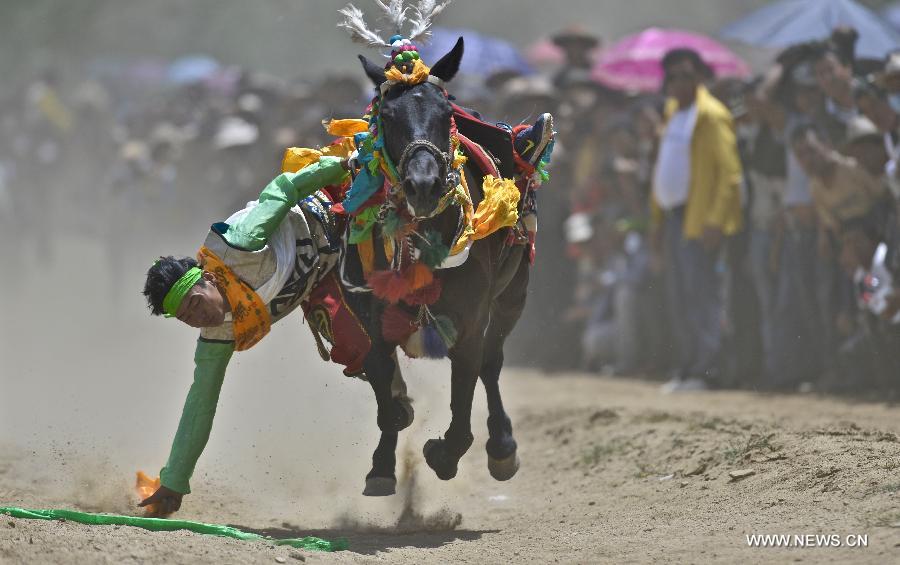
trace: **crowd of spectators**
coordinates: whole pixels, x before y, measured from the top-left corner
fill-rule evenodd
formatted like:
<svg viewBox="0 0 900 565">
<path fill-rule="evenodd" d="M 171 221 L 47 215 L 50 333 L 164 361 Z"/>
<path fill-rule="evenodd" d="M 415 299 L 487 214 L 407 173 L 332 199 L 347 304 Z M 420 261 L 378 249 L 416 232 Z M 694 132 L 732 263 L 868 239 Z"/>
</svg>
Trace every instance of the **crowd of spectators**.
<svg viewBox="0 0 900 565">
<path fill-rule="evenodd" d="M 509 345 L 511 361 L 555 371 L 576 370 L 665 377 L 667 391 L 738 387 L 762 390 L 893 391 L 900 357 L 900 298 L 892 281 L 900 279 L 900 230 L 896 215 L 900 181 L 900 52 L 875 61 L 855 57 L 856 32 L 850 28 L 782 51 L 767 71 L 750 81 L 716 77 L 698 54 L 686 49 L 671 51 L 663 62 L 666 84 L 658 94 L 636 94 L 609 89 L 591 77 L 592 54 L 600 41 L 574 27 L 553 36 L 566 61 L 539 76 L 500 72 L 487 77 L 459 77 L 451 87 L 459 102 L 494 122 L 525 123 L 546 111 L 553 113 L 558 134 L 548 183 L 538 191 L 539 232 L 527 310 Z M 46 72 L 20 88 L 4 90 L 0 108 L 0 233 L 16 239 L 8 260 L 25 270 L 53 257 L 59 237 L 94 237 L 106 246 L 111 269 L 140 268 L 146 258 L 130 256 L 130 238 L 152 235 L 162 213 L 172 233 L 217 219 L 255 196 L 278 171 L 283 149 L 328 143 L 322 119 L 359 116 L 372 94 L 361 75 L 327 74 L 310 83 L 231 68 L 231 78 L 141 87 L 106 77 Z"/>
<path fill-rule="evenodd" d="M 900 188 L 897 163 L 900 158 L 900 53 L 889 53 L 884 60 L 858 59 L 853 52 L 858 36 L 854 29 L 840 28 L 820 40 L 794 45 L 778 54 L 770 68 L 751 80 L 715 77 L 700 55 L 688 49 L 673 49 L 662 62 L 666 82 L 660 95 L 628 95 L 582 79 L 571 69 L 555 83 L 561 150 L 555 155 L 552 184 L 541 197 L 540 265 L 534 279 L 548 278 L 543 298 L 540 283 L 534 291 L 533 337 L 524 349 L 547 369 L 584 369 L 627 375 L 642 374 L 666 377 L 665 391 L 731 387 L 786 391 L 809 390 L 888 393 L 895 390 L 900 348 L 900 300 L 893 283 L 900 275 L 900 246 L 896 211 Z M 569 257 L 570 265 L 546 268 L 561 256 Z M 573 286 L 561 288 L 558 282 L 572 280 Z"/>
</svg>

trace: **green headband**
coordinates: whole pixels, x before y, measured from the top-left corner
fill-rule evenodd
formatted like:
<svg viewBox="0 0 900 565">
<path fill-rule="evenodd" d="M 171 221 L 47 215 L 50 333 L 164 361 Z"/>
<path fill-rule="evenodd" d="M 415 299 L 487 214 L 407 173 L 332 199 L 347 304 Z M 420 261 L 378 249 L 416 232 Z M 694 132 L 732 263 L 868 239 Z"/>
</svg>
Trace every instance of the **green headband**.
<svg viewBox="0 0 900 565">
<path fill-rule="evenodd" d="M 199 267 L 193 267 L 186 272 L 179 280 L 175 282 L 166 295 L 163 302 L 164 317 L 174 317 L 184 298 L 191 288 L 202 278 L 203 272 Z"/>
</svg>

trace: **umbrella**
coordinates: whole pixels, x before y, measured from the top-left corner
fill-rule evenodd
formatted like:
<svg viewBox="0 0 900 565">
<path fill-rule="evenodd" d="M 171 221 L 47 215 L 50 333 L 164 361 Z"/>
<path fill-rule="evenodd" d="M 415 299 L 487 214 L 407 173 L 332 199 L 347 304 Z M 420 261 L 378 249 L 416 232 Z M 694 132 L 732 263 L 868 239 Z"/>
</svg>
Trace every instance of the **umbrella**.
<svg viewBox="0 0 900 565">
<path fill-rule="evenodd" d="M 511 43 L 498 38 L 485 35 L 466 29 L 455 29 L 436 27 L 433 31 L 432 39 L 426 44 L 419 45 L 419 50 L 423 60 L 427 63 L 433 65 L 443 56 L 451 50 L 459 37 L 464 37 L 465 43 L 465 51 L 459 72 L 485 77 L 499 71 L 508 70 L 517 71 L 522 74 L 533 74 L 533 69 L 519 52 Z"/>
<path fill-rule="evenodd" d="M 592 71 L 592 78 L 604 85 L 615 89 L 631 91 L 654 92 L 661 88 L 663 80 L 663 71 L 661 62 L 666 53 L 675 48 L 684 47 L 693 49 L 699 53 L 704 62 L 712 68 L 717 76 L 739 77 L 744 78 L 750 76 L 750 70 L 747 64 L 723 45 L 710 38 L 696 33 L 672 29 L 650 28 L 638 33 L 624 38 L 603 51 Z"/>
<path fill-rule="evenodd" d="M 220 69 L 219 63 L 210 57 L 202 55 L 194 55 L 182 57 L 174 61 L 169 67 L 167 75 L 168 80 L 175 84 L 186 84 L 200 82 L 210 78 Z"/>
<path fill-rule="evenodd" d="M 723 28 L 719 34 L 723 37 L 761 47 L 783 48 L 794 44 L 828 37 L 834 28 L 840 26 L 853 27 L 860 34 L 856 49 L 857 56 L 882 59 L 886 53 L 900 46 L 900 36 L 879 16 L 853 0 L 782 0 L 766 6 Z"/>
<path fill-rule="evenodd" d="M 536 65 L 550 64 L 555 65 L 562 64 L 565 60 L 565 55 L 562 49 L 556 45 L 549 39 L 545 38 L 533 43 L 526 51 L 526 57 L 529 63 Z"/>
<path fill-rule="evenodd" d="M 900 2 L 896 2 L 886 7 L 882 12 L 883 18 L 896 30 L 900 30 Z"/>
<path fill-rule="evenodd" d="M 544 38 L 534 43 L 527 48 L 525 52 L 525 58 L 531 64 L 536 66 L 549 65 L 559 65 L 565 63 L 565 54 L 562 48 L 558 46 L 549 38 Z M 602 48 L 598 46 L 593 49 L 592 54 L 594 60 Z"/>
</svg>

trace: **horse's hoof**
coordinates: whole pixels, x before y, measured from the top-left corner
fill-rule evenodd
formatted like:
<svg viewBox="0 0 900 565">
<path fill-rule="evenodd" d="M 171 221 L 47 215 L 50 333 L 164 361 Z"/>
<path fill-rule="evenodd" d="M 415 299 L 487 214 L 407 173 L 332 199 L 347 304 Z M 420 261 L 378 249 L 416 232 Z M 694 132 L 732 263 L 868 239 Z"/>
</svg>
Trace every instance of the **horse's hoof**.
<svg viewBox="0 0 900 565">
<path fill-rule="evenodd" d="M 498 481 L 506 481 L 514 477 L 519 469 L 520 465 L 520 459 L 515 451 L 507 457 L 502 459 L 494 459 L 488 455 L 488 468 L 491 476 Z"/>
<path fill-rule="evenodd" d="M 439 479 L 444 480 L 449 480 L 455 477 L 457 473 L 457 461 L 451 460 L 447 454 L 444 440 L 438 439 L 431 439 L 426 442 L 423 448 L 423 454 L 427 463 L 435 472 Z"/>
<path fill-rule="evenodd" d="M 396 494 L 396 478 L 390 477 L 371 477 L 366 479 L 365 489 L 364 487 L 363 495 L 373 497 L 390 496 Z"/>
</svg>

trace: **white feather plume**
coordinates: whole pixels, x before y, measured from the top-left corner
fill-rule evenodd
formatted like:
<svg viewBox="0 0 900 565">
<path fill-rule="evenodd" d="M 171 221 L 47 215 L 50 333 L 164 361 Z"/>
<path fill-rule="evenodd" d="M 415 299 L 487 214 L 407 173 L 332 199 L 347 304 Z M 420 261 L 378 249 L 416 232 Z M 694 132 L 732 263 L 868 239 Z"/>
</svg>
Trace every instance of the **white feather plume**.
<svg viewBox="0 0 900 565">
<path fill-rule="evenodd" d="M 389 44 L 379 35 L 380 30 L 370 30 L 364 19 L 364 15 L 362 11 L 352 4 L 349 4 L 338 12 L 346 18 L 337 24 L 338 27 L 345 29 L 350 33 L 353 40 L 362 43 L 375 47 L 389 47 Z M 377 0 L 381 4 L 380 0 Z"/>
<path fill-rule="evenodd" d="M 419 0 L 417 6 L 413 8 L 414 16 L 412 19 L 412 28 L 409 35 L 411 41 L 421 40 L 427 40 L 431 35 L 430 29 L 434 20 L 453 0 L 447 0 L 441 3 L 436 0 Z"/>
<path fill-rule="evenodd" d="M 400 34 L 403 26 L 406 21 L 406 15 L 408 8 L 403 6 L 405 0 L 390 0 L 386 3 L 382 0 L 375 0 L 380 9 L 385 13 L 382 19 L 388 22 L 393 29 L 393 33 Z"/>
</svg>

